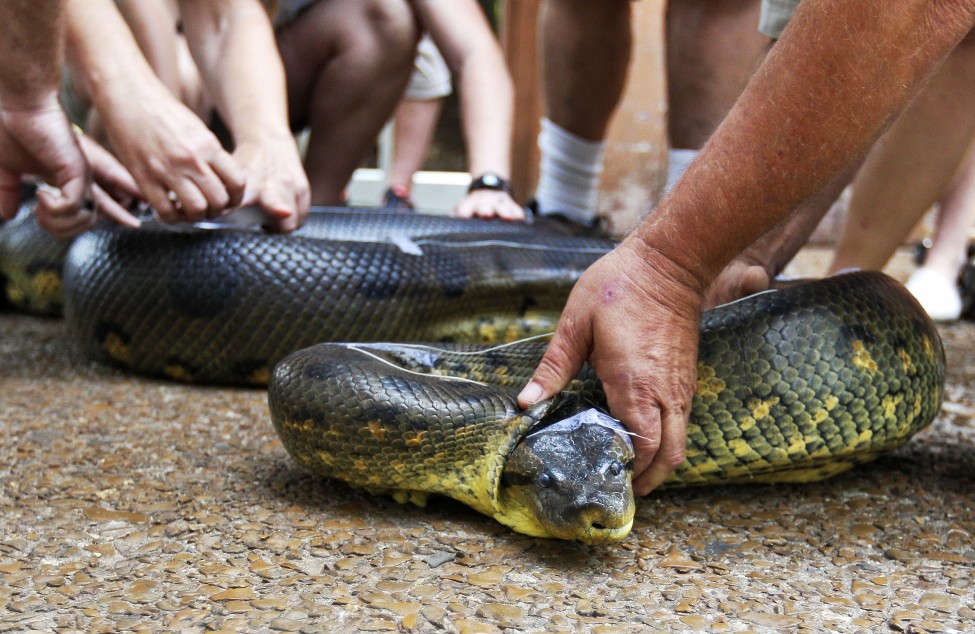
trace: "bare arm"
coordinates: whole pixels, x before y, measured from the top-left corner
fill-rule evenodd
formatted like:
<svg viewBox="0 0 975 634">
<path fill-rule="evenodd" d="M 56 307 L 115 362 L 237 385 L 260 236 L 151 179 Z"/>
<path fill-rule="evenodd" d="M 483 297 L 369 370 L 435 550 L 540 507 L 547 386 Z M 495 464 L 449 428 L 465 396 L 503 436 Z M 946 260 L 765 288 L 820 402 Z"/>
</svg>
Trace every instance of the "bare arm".
<svg viewBox="0 0 975 634">
<path fill-rule="evenodd" d="M 498 42 L 480 6 L 473 0 L 412 0 L 423 27 L 428 32 L 450 68 L 457 84 L 460 101 L 462 122 L 468 157 L 468 169 L 475 178 L 488 171 L 510 179 L 514 99 L 513 85 Z M 472 192 L 483 200 L 465 200 L 459 209 L 462 215 L 498 216 L 510 219 L 524 218 L 523 210 L 505 194 L 491 191 Z"/>
<path fill-rule="evenodd" d="M 20 202 L 20 180 L 25 175 L 41 176 L 48 184 L 57 186 L 57 190 L 38 190 L 40 203 L 36 210 L 39 223 L 58 237 L 66 238 L 83 231 L 94 222 L 95 214 L 83 205 L 90 178 L 89 163 L 97 181 L 90 191 L 105 215 L 119 222 L 134 225 L 138 222 L 111 198 L 97 183 L 122 196 L 132 195 L 136 189 L 130 175 L 100 148 L 86 139 L 82 149 L 59 103 L 57 94 L 63 64 L 65 23 L 62 1 L 37 3 L 20 0 L 9 0 L 0 4 L 0 19 L 4 26 L 0 34 L 0 134 L 0 216 L 8 219 L 16 213 Z"/>
<path fill-rule="evenodd" d="M 520 399 L 523 405 L 551 395 L 567 383 L 588 357 L 603 381 L 612 413 L 643 438 L 636 443 L 635 490 L 642 495 L 661 483 L 683 458 L 687 418 L 694 385 L 699 313 L 704 289 L 736 255 L 857 160 L 910 99 L 975 22 L 975 0 L 928 1 L 808 0 L 802 3 L 792 23 L 726 119 L 667 199 L 613 252 L 596 263 L 576 285 L 547 354 Z"/>
<path fill-rule="evenodd" d="M 117 0 L 118 10 L 124 18 L 147 62 L 162 82 L 176 97 L 181 94 L 181 81 L 179 70 L 176 24 L 178 16 L 173 13 L 165 0 Z"/>
<path fill-rule="evenodd" d="M 62 1 L 45 2 L 38 6 L 29 0 L 11 0 L 0 3 L 0 18 L 4 27 L 0 35 L 0 114 L 2 136 L 10 149 L 5 153 L 0 173 L 0 217 L 9 218 L 16 214 L 20 199 L 20 180 L 22 175 L 30 173 L 42 176 L 60 188 L 60 197 L 43 191 L 37 217 L 42 225 L 59 235 L 69 235 L 88 227 L 94 218 L 81 208 L 88 181 L 87 167 L 65 116 L 58 103 L 57 92 L 63 58 L 64 17 Z"/>
<path fill-rule="evenodd" d="M 0 67 L 0 86 L 4 107 L 22 109 L 45 106 L 52 94 L 56 94 L 60 80 L 64 49 L 65 20 L 63 14 L 64 0 L 53 0 L 39 3 L 28 0 L 6 0 L 0 3 L 0 19 L 3 25 L 3 35 L 0 39 L 0 57 L 4 62 Z"/>
<path fill-rule="evenodd" d="M 131 32 L 111 0 L 68 0 L 69 25 L 68 38 L 69 52 L 75 65 L 87 80 L 95 107 L 101 115 L 109 142 L 122 163 L 131 171 L 146 198 L 166 221 L 186 220 L 193 221 L 223 213 L 226 208 L 238 204 L 243 193 L 243 172 L 200 119 L 177 99 L 158 78 L 142 54 Z"/>
<path fill-rule="evenodd" d="M 308 212 L 310 191 L 289 126 L 284 68 L 279 53 L 270 21 L 258 0 L 179 0 L 186 36 L 210 94 L 233 135 L 236 146 L 235 155 L 248 172 L 248 183 L 243 202 L 261 204 L 272 218 L 274 227 L 280 230 L 296 229 Z"/>
</svg>

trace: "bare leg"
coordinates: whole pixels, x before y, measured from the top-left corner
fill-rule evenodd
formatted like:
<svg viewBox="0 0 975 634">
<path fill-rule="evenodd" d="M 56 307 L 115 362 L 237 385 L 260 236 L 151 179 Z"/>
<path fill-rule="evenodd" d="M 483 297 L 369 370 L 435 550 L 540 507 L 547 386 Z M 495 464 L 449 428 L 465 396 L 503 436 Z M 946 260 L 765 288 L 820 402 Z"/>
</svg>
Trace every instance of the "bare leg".
<svg viewBox="0 0 975 634">
<path fill-rule="evenodd" d="M 945 192 L 964 159 L 975 129 L 975 39 L 970 35 L 950 56 L 925 89 L 876 144 L 856 178 L 846 221 L 830 272 L 846 268 L 882 269 L 894 252 L 922 216 Z"/>
<path fill-rule="evenodd" d="M 943 199 L 937 216 L 931 248 L 928 252 L 923 266 L 914 271 L 905 284 L 932 318 L 941 321 L 953 321 L 961 316 L 963 301 L 958 282 L 959 275 L 967 257 L 967 245 L 969 233 L 975 218 L 975 161 L 970 154 L 956 182 Z"/>
<path fill-rule="evenodd" d="M 672 148 L 700 149 L 733 105 L 767 51 L 770 39 L 757 31 L 761 4 L 759 0 L 669 0 L 667 7 L 667 44 L 668 126 Z"/>
<path fill-rule="evenodd" d="M 571 133 L 590 141 L 602 140 L 625 85 L 632 41 L 630 0 L 546 0 L 540 9 L 541 71 L 547 118 Z"/>
<path fill-rule="evenodd" d="M 539 23 L 542 86 L 545 99 L 545 112 L 539 137 L 541 159 L 536 199 L 539 211 L 544 214 L 556 213 L 583 226 L 595 226 L 598 187 L 603 164 L 604 137 L 625 85 L 632 44 L 631 9 L 629 0 L 546 0 L 541 7 Z"/>
<path fill-rule="evenodd" d="M 955 280 L 965 262 L 969 234 L 975 220 L 975 157 L 970 154 L 955 184 L 942 200 L 932 239 L 932 246 L 927 254 L 924 266 L 942 275 L 950 280 Z"/>
<path fill-rule="evenodd" d="M 310 125 L 311 132 L 305 166 L 311 184 L 312 204 L 338 204 L 353 172 L 373 144 L 379 132 L 400 99 L 411 72 L 419 32 L 411 7 L 403 0 L 322 0 L 304 12 L 297 21 L 281 30 L 278 40 L 287 74 L 292 123 L 298 127 Z"/>
<path fill-rule="evenodd" d="M 421 169 L 440 117 L 443 103 L 442 99 L 419 100 L 403 99 L 398 106 L 394 118 L 394 129 L 395 139 L 393 151 L 393 163 L 389 176 L 389 186 L 399 187 L 409 191 L 414 174 Z"/>
</svg>

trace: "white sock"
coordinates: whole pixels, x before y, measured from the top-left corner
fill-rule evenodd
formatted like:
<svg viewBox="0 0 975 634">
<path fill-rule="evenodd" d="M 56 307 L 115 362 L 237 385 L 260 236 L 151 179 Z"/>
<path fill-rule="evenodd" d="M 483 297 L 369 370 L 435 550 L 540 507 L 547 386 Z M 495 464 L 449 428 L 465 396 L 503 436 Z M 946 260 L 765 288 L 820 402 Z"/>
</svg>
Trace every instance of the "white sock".
<svg viewBox="0 0 975 634">
<path fill-rule="evenodd" d="M 588 224 L 595 220 L 599 181 L 602 170 L 605 141 L 589 141 L 571 133 L 543 116 L 538 142 L 541 155 L 539 183 L 535 194 L 540 214 L 560 213 L 575 221 Z"/>
<path fill-rule="evenodd" d="M 686 149 L 672 149 L 668 151 L 668 167 L 666 184 L 663 190 L 664 194 L 670 191 L 686 170 L 690 164 L 698 154 L 700 150 Z"/>
</svg>

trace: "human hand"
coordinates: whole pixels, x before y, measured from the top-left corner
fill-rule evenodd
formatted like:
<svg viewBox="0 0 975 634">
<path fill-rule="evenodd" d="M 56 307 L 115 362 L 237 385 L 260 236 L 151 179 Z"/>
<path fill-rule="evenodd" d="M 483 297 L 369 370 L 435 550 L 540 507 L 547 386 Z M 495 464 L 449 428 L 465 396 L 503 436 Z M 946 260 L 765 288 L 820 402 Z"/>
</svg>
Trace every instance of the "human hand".
<svg viewBox="0 0 975 634">
<path fill-rule="evenodd" d="M 770 288 L 771 279 L 765 267 L 756 261 L 743 254 L 730 262 L 708 288 L 705 294 L 703 308 L 708 309 L 766 290 Z"/>
<path fill-rule="evenodd" d="M 21 200 L 21 176 L 33 174 L 44 179 L 51 187 L 39 190 L 36 214 L 40 225 L 59 238 L 68 238 L 87 229 L 94 221 L 94 213 L 82 205 L 89 180 L 88 167 L 71 126 L 53 93 L 46 99 L 41 100 L 31 108 L 0 110 L 0 216 L 7 220 L 17 214 Z"/>
<path fill-rule="evenodd" d="M 525 209 L 516 203 L 509 193 L 501 190 L 481 189 L 476 189 L 469 192 L 454 210 L 454 215 L 463 218 L 479 217 L 484 218 L 498 218 L 510 221 L 525 220 Z"/>
<path fill-rule="evenodd" d="M 246 190 L 241 204 L 258 204 L 264 209 L 269 219 L 268 230 L 276 232 L 288 232 L 296 229 L 303 224 L 309 211 L 310 201 L 310 186 L 302 166 L 295 142 L 289 134 L 278 138 L 270 139 L 257 143 L 242 143 L 235 152 L 234 156 L 244 168 L 246 173 Z"/>
<path fill-rule="evenodd" d="M 587 358 L 603 383 L 610 411 L 635 436 L 634 493 L 644 495 L 660 484 L 684 460 L 687 420 L 695 387 L 701 292 L 682 268 L 659 254 L 651 251 L 638 239 L 628 239 L 585 271 L 571 293 L 553 339 L 532 378 L 518 398 L 522 408 L 554 396 L 576 376 Z"/>
<path fill-rule="evenodd" d="M 35 211 L 39 224 L 57 237 L 65 240 L 89 228 L 95 219 L 95 211 L 120 224 L 137 227 L 140 222 L 117 201 L 128 202 L 140 194 L 134 179 L 112 155 L 86 136 L 75 133 L 54 97 L 39 109 L 3 111 L 0 126 L 0 216 L 9 219 L 16 214 L 21 202 L 21 177 L 28 174 L 42 177 L 48 186 L 38 188 L 39 203 Z M 94 209 L 83 206 L 91 175 L 93 179 L 90 191 L 95 203 Z"/>
<path fill-rule="evenodd" d="M 91 195 L 95 204 L 94 208 L 97 213 L 119 224 L 131 227 L 139 227 L 139 220 L 125 208 L 134 200 L 141 198 L 142 194 L 133 177 L 114 156 L 89 137 L 79 133 L 77 137 L 83 153 L 92 171 L 93 181 L 91 187 Z"/>
<path fill-rule="evenodd" d="M 102 116 L 111 146 L 123 165 L 128 168 L 146 199 L 165 222 L 194 222 L 219 216 L 227 209 L 240 205 L 244 193 L 245 177 L 244 170 L 221 146 L 217 138 L 192 111 L 177 100 L 157 80 L 153 79 L 145 85 L 136 87 L 124 94 L 124 103 L 108 101 L 112 116 Z"/>
</svg>

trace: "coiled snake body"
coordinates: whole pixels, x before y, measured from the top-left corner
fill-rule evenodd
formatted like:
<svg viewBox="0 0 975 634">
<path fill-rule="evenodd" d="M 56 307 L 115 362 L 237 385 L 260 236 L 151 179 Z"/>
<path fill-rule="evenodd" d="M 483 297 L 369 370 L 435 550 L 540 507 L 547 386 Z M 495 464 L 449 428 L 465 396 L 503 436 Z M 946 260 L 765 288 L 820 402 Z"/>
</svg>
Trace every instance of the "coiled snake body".
<svg viewBox="0 0 975 634">
<path fill-rule="evenodd" d="M 525 343 L 501 348 L 442 346 L 325 344 L 289 355 L 275 370 L 269 394 L 273 421 L 288 450 L 302 463 L 326 475 L 421 502 L 426 493 L 448 494 L 528 534 L 597 542 L 618 540 L 628 532 L 633 516 L 632 495 L 621 492 L 611 464 L 626 461 L 626 449 L 605 426 L 589 426 L 587 443 L 601 443 L 609 454 L 600 462 L 573 436 L 544 456 L 533 446 L 525 457 L 520 440 L 545 426 L 551 405 L 523 413 L 516 405 L 516 394 L 540 359 L 545 343 Z M 944 375 L 944 358 L 940 339 L 931 321 L 902 286 L 881 273 L 854 273 L 758 295 L 703 314 L 697 387 L 688 430 L 686 460 L 666 484 L 671 486 L 761 482 L 800 482 L 826 478 L 898 446 L 933 420 L 940 406 Z M 587 369 L 575 387 L 598 408 L 606 406 L 596 377 Z M 569 472 L 577 464 L 586 464 L 588 476 Z"/>
<path fill-rule="evenodd" d="M 605 407 L 597 379 L 586 369 L 574 386 L 575 392 L 526 412 L 518 409 L 514 398 L 543 353 L 545 343 L 496 344 L 552 329 L 571 286 L 584 269 L 612 245 L 573 238 L 518 234 L 418 237 L 431 229 L 390 230 L 387 215 L 374 236 L 394 239 L 362 243 L 321 239 L 314 231 L 327 224 L 367 227 L 370 221 L 335 214 L 296 238 L 239 231 L 186 233 L 102 228 L 79 238 L 69 251 L 64 274 L 66 314 L 72 334 L 89 355 L 144 373 L 185 380 L 222 383 L 269 383 L 272 420 L 289 453 L 309 468 L 360 487 L 420 503 L 431 493 L 454 497 L 524 533 L 594 542 L 621 540 L 633 523 L 632 450 L 622 429 L 597 408 Z M 667 485 L 696 485 L 750 481 L 804 481 L 828 477 L 902 444 L 933 419 L 940 406 L 945 360 L 936 328 L 902 286 L 880 273 L 854 273 L 762 294 L 705 313 L 686 460 Z M 449 341 L 437 344 L 374 344 L 375 340 Z"/>
</svg>

